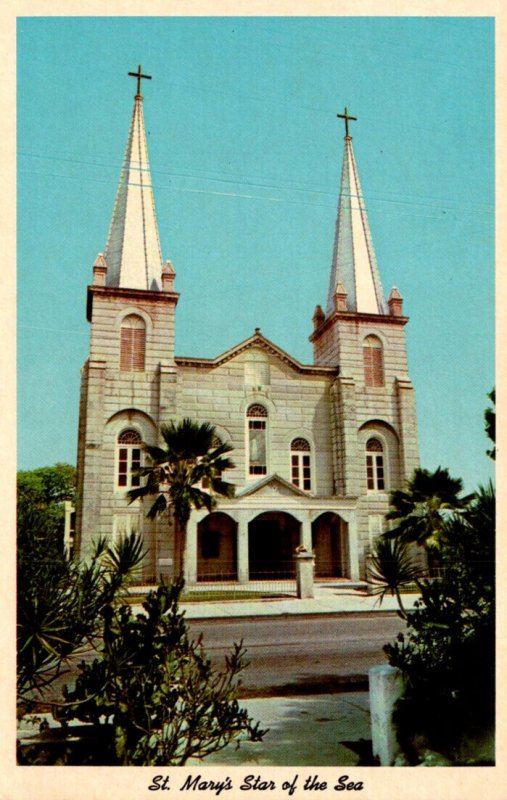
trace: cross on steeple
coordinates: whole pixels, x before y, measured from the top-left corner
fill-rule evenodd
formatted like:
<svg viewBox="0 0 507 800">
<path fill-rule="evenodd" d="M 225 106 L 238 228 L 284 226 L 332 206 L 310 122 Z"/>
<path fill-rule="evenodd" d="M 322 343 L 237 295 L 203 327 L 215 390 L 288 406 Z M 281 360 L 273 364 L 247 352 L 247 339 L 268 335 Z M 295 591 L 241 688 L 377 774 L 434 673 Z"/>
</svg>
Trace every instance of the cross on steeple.
<svg viewBox="0 0 507 800">
<path fill-rule="evenodd" d="M 343 118 L 345 121 L 345 133 L 346 137 L 349 137 L 349 133 L 348 124 L 349 120 L 357 121 L 357 118 L 354 117 L 349 115 L 348 114 L 347 108 L 345 106 L 344 113 L 345 114 L 337 114 L 338 119 L 339 118 Z"/>
<path fill-rule="evenodd" d="M 138 72 L 129 72 L 128 75 L 137 78 L 137 90 L 136 95 L 141 97 L 141 79 L 152 79 L 151 76 L 146 75 L 142 74 L 142 68 L 140 64 L 138 67 Z"/>
</svg>

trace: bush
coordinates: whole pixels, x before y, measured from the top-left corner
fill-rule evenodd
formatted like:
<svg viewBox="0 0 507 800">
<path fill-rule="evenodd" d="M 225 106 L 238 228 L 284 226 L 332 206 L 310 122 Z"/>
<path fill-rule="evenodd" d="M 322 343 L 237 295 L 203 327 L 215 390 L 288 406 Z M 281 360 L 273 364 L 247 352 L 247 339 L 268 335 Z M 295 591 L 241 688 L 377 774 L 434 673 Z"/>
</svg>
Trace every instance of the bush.
<svg viewBox="0 0 507 800">
<path fill-rule="evenodd" d="M 237 698 L 240 684 L 237 677 L 247 665 L 242 644 L 236 645 L 226 658 L 224 672 L 215 672 L 204 653 L 200 641 L 192 641 L 177 603 L 183 583 L 162 586 L 149 594 L 143 605 L 145 613 L 134 615 L 129 605 L 116 608 L 111 604 L 104 609 L 103 644 L 99 650 L 100 656 L 91 663 L 82 663 L 74 688 L 64 690 L 65 705 L 54 709 L 54 715 L 63 725 L 72 719 L 95 723 L 100 736 L 109 725 L 111 765 L 182 765 L 192 756 L 202 758 L 225 747 L 228 743 L 242 739 L 261 740 L 264 733 L 239 706 Z M 99 752 L 89 763 L 104 763 L 104 751 Z"/>
<path fill-rule="evenodd" d="M 401 669 L 406 680 L 406 690 L 398 705 L 396 716 L 400 741 L 408 756 L 416 763 L 421 748 L 428 747 L 444 754 L 457 764 L 476 763 L 491 763 L 492 754 L 484 755 L 483 743 L 492 737 L 494 725 L 495 687 L 494 530 L 494 492 L 492 486 L 479 490 L 469 508 L 446 522 L 443 531 L 441 556 L 441 577 L 421 582 L 421 599 L 417 601 L 415 610 L 407 613 L 407 633 L 399 635 L 397 643 L 385 645 L 390 664 Z"/>
</svg>

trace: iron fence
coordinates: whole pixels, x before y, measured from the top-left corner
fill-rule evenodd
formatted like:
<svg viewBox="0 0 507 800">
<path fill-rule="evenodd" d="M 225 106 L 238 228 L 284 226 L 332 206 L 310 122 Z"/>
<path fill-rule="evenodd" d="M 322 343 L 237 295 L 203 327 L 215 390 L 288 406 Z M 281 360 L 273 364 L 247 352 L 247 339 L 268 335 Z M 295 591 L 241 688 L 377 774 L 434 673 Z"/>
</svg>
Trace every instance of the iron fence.
<svg viewBox="0 0 507 800">
<path fill-rule="evenodd" d="M 226 593 L 232 599 L 234 595 L 250 593 L 267 594 L 290 596 L 296 596 L 296 574 L 294 560 L 283 561 L 256 562 L 250 565 L 248 576 L 239 576 L 236 562 L 226 562 L 222 561 L 216 564 L 208 563 L 198 565 L 197 581 L 187 585 L 195 595 L 208 593 L 215 590 Z"/>
<path fill-rule="evenodd" d="M 340 579 L 345 580 L 349 578 L 349 568 L 348 561 L 341 559 L 322 560 L 317 557 L 315 561 L 314 576 L 316 582 Z"/>
</svg>

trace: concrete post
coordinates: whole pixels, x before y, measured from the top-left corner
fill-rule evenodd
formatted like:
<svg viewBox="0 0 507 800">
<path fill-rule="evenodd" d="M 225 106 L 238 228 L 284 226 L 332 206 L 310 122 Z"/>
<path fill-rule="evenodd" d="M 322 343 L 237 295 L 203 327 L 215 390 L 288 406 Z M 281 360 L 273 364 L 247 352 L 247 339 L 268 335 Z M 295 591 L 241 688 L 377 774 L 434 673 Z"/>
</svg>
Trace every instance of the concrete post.
<svg viewBox="0 0 507 800">
<path fill-rule="evenodd" d="M 300 599 L 310 598 L 314 598 L 314 555 L 310 552 L 302 551 L 304 552 L 297 552 L 294 557 L 296 562 L 297 597 Z"/>
<path fill-rule="evenodd" d="M 237 565 L 238 583 L 248 583 L 249 579 L 248 543 L 248 523 L 244 512 L 239 512 L 237 527 Z"/>
<path fill-rule="evenodd" d="M 310 515 L 311 512 L 306 512 L 307 516 L 303 520 L 301 524 L 300 533 L 300 545 L 306 549 L 307 551 L 311 552 L 312 548 L 312 529 Z"/>
<path fill-rule="evenodd" d="M 356 581 L 360 579 L 359 560 L 359 556 L 357 536 L 357 526 L 356 517 L 355 515 L 348 521 L 348 544 L 349 566 L 349 573 L 350 579 Z"/>
<path fill-rule="evenodd" d="M 198 534 L 197 529 L 198 521 L 192 513 L 187 525 L 184 547 L 186 551 L 185 556 L 185 581 L 187 585 L 194 584 L 197 582 L 197 552 Z"/>
<path fill-rule="evenodd" d="M 396 733 L 396 729 L 392 719 L 395 703 L 403 693 L 404 685 L 402 674 L 399 669 L 386 665 L 380 665 L 369 669 L 369 690 L 373 756 L 378 759 L 381 766 L 392 766 L 400 750 Z"/>
</svg>

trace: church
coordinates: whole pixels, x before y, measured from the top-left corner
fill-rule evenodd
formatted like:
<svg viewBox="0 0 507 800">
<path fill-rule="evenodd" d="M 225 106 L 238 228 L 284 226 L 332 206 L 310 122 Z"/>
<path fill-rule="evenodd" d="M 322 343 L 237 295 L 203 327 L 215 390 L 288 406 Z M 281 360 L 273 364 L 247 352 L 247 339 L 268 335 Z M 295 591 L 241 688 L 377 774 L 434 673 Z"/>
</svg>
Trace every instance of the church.
<svg viewBox="0 0 507 800">
<path fill-rule="evenodd" d="M 303 364 L 255 329 L 247 338 L 212 358 L 180 357 L 173 352 L 178 295 L 172 261 L 162 259 L 143 118 L 142 71 L 138 68 L 136 92 L 122 169 L 105 250 L 97 256 L 87 294 L 87 318 L 90 324 L 90 354 L 82 370 L 78 442 L 78 499 L 74 549 L 84 559 L 98 536 L 111 539 L 132 531 L 141 532 L 148 552 L 139 581 L 145 584 L 173 574 L 174 540 L 167 517 L 149 521 L 145 514 L 151 504 L 139 500 L 129 506 L 125 492 L 139 485 L 144 443 L 159 444 L 160 425 L 185 418 L 212 424 L 220 441 L 231 443 L 234 466 L 223 478 L 235 485 L 235 497 L 219 500 L 215 511 L 193 510 L 187 529 L 185 572 L 187 584 L 221 579 L 242 584 L 271 577 L 285 578 L 293 575 L 293 554 L 299 546 L 315 554 L 315 580 L 333 578 L 353 583 L 365 579 L 367 558 L 374 540 L 384 529 L 390 490 L 402 486 L 419 464 L 414 391 L 408 374 L 403 299 L 396 287 L 385 297 L 378 269 L 349 128 L 352 117 L 344 110 L 345 136 L 334 241 L 327 304 L 316 306 L 309 328 L 314 363 Z"/>
</svg>

